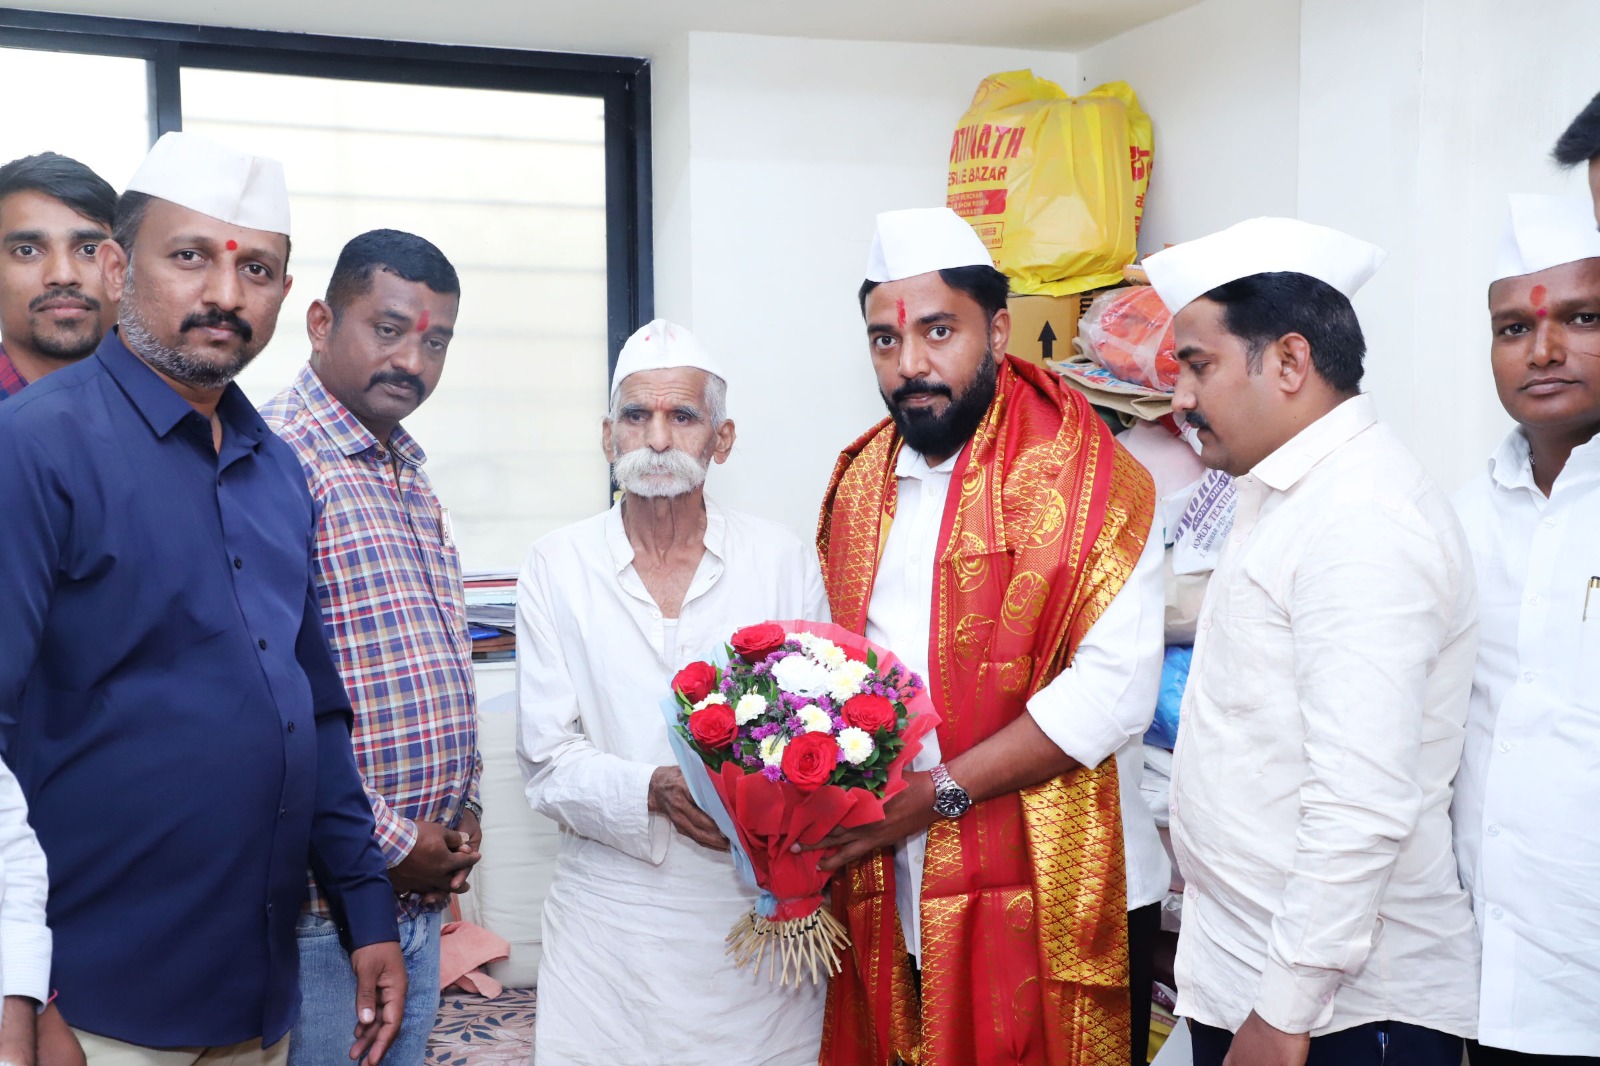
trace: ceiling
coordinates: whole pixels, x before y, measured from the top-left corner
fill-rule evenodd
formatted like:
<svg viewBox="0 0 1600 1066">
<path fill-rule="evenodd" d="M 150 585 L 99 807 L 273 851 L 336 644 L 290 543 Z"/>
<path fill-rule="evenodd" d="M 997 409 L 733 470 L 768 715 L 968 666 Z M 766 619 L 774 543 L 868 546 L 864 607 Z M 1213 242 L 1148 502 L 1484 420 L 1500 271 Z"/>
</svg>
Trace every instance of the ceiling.
<svg viewBox="0 0 1600 1066">
<path fill-rule="evenodd" d="M 690 30 L 817 38 L 976 45 L 1075 51 L 1195 4 L 1200 0 L 809 0 L 780 4 L 771 0 L 585 0 L 581 2 L 506 0 L 346 0 L 337 4 L 322 0 L 44 0 L 31 8 L 195 24 L 448 43 L 492 45 L 651 56 L 662 44 Z"/>
</svg>

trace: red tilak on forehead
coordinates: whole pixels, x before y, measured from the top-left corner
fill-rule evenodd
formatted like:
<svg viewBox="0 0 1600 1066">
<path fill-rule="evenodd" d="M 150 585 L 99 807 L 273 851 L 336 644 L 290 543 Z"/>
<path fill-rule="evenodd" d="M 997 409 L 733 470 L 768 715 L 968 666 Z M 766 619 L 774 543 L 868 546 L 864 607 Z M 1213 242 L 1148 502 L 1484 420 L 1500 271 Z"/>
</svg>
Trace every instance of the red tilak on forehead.
<svg viewBox="0 0 1600 1066">
<path fill-rule="evenodd" d="M 1530 298 L 1536 309 L 1536 316 L 1541 317 L 1547 317 L 1548 309 L 1544 306 L 1547 294 L 1546 286 L 1537 283 L 1530 291 Z"/>
<path fill-rule="evenodd" d="M 229 239 L 225 246 L 228 251 L 236 251 L 238 248 L 237 240 Z"/>
<path fill-rule="evenodd" d="M 424 309 L 421 313 L 417 323 L 417 330 L 419 333 L 424 332 L 429 328 L 430 320 L 429 310 Z"/>
<path fill-rule="evenodd" d="M 907 318 L 905 303 L 904 299 L 897 299 L 898 325 L 902 330 L 906 326 Z"/>
</svg>

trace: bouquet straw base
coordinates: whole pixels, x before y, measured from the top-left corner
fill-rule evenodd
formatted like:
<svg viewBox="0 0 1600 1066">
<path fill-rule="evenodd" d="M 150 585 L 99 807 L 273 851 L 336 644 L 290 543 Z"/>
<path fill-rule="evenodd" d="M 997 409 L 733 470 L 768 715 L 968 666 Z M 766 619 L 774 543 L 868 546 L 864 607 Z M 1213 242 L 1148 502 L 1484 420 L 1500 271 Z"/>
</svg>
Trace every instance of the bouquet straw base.
<svg viewBox="0 0 1600 1066">
<path fill-rule="evenodd" d="M 798 987 L 807 974 L 815 985 L 823 977 L 836 975 L 841 968 L 840 953 L 851 945 L 847 931 L 825 906 L 803 918 L 775 922 L 761 917 L 752 910 L 740 919 L 726 938 L 726 953 L 732 956 L 737 967 L 753 964 L 758 974 L 765 960 L 769 979 Z"/>
</svg>

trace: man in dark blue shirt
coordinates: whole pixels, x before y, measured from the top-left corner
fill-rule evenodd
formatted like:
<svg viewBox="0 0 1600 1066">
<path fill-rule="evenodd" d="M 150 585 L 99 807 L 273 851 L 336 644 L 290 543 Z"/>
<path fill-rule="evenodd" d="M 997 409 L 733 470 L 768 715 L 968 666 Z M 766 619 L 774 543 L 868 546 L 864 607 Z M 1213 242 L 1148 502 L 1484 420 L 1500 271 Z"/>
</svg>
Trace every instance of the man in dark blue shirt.
<svg viewBox="0 0 1600 1066">
<path fill-rule="evenodd" d="M 7 550 L 0 557 L 0 742 L 27 795 L 31 820 L 49 861 L 55 988 L 90 1060 L 197 1062 L 223 1048 L 231 1063 L 282 1063 L 298 1006 L 295 922 L 304 900 L 307 859 L 331 900 L 360 983 L 353 1053 L 376 1065 L 397 1031 L 406 988 L 390 886 L 349 740 L 350 704 L 325 642 L 311 572 L 312 506 L 296 457 L 268 430 L 232 379 L 270 339 L 288 286 L 288 210 L 281 166 L 187 134 L 167 134 L 153 149 L 118 206 L 114 237 L 98 254 L 111 296 L 122 295 L 118 326 L 88 359 L 51 375 L 0 406 L 0 509 L 6 516 Z M 150 1048 L 183 1049 L 183 1059 L 139 1057 Z"/>
</svg>

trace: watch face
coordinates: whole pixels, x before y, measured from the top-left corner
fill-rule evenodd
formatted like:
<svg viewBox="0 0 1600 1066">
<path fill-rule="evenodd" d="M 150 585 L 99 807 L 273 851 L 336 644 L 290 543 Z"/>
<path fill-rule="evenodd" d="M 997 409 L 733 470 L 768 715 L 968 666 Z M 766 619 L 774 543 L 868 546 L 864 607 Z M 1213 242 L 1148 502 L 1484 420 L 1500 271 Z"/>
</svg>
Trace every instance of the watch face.
<svg viewBox="0 0 1600 1066">
<path fill-rule="evenodd" d="M 937 794 L 934 804 L 934 811 L 945 818 L 955 818 L 965 813 L 971 807 L 971 800 L 966 791 L 958 787 L 953 787 Z"/>
</svg>

